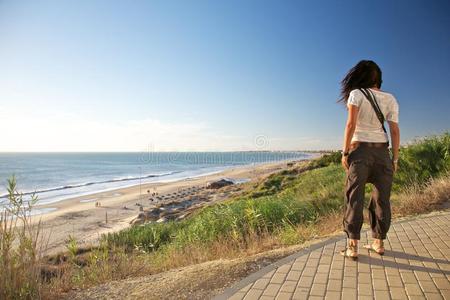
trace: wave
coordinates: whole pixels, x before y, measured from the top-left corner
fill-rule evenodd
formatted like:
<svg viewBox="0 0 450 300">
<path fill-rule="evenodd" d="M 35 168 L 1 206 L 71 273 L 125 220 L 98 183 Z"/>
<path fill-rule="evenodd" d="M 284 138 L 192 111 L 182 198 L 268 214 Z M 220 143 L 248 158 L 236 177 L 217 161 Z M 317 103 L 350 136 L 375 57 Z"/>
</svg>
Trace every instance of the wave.
<svg viewBox="0 0 450 300">
<path fill-rule="evenodd" d="M 25 192 L 19 194 L 23 195 L 28 195 L 37 194 L 56 191 L 84 187 L 99 184 L 113 183 L 118 182 L 134 181 L 135 180 L 144 179 L 167 176 L 179 173 L 182 171 L 173 171 L 165 173 L 157 174 L 150 174 L 139 177 L 139 176 L 135 177 L 131 176 L 113 179 L 100 181 L 95 181 L 77 184 L 67 185 L 50 188 L 38 190 L 31 192 Z M 8 198 L 9 194 L 0 195 L 0 199 Z"/>
</svg>

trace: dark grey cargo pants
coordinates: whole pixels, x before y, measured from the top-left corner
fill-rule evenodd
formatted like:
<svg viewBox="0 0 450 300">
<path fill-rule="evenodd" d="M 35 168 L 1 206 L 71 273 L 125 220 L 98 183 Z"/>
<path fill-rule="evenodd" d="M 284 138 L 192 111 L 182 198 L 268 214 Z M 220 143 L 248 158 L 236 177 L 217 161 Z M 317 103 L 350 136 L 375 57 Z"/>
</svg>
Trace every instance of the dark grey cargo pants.
<svg viewBox="0 0 450 300">
<path fill-rule="evenodd" d="M 343 223 L 345 231 L 349 239 L 360 239 L 360 233 L 363 222 L 363 209 L 365 193 L 365 183 L 373 183 L 373 190 L 370 201 L 369 208 L 369 216 L 372 233 L 372 237 L 378 239 L 385 239 L 391 223 L 391 215 L 390 198 L 393 176 L 393 168 L 388 147 L 374 148 L 361 145 L 350 152 L 348 159 L 349 168 L 346 183 L 344 217 Z"/>
</svg>

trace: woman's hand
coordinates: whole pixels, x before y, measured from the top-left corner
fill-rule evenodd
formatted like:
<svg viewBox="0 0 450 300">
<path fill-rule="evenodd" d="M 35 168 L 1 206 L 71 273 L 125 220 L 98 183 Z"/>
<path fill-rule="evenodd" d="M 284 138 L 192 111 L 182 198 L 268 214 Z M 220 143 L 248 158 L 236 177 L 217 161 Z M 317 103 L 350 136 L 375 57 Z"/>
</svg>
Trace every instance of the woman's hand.
<svg viewBox="0 0 450 300">
<path fill-rule="evenodd" d="M 341 162 L 341 163 L 343 167 L 346 171 L 349 169 L 348 160 L 348 155 L 342 155 Z"/>
<path fill-rule="evenodd" d="M 398 160 L 395 160 L 395 158 L 392 162 L 393 169 L 394 173 L 398 171 Z"/>
</svg>

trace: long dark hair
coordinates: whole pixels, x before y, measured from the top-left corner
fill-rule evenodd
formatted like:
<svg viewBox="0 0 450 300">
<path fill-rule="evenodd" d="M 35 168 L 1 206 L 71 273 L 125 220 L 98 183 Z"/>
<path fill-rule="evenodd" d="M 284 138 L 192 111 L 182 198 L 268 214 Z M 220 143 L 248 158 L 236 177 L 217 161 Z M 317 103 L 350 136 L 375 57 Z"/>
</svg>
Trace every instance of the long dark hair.
<svg viewBox="0 0 450 300">
<path fill-rule="evenodd" d="M 375 87 L 380 88 L 382 83 L 382 74 L 381 70 L 377 64 L 373 61 L 369 60 L 362 60 L 352 67 L 347 74 L 341 82 L 341 97 L 338 102 L 346 103 L 348 99 L 350 92 L 355 89 L 362 88 L 370 88 Z"/>
</svg>

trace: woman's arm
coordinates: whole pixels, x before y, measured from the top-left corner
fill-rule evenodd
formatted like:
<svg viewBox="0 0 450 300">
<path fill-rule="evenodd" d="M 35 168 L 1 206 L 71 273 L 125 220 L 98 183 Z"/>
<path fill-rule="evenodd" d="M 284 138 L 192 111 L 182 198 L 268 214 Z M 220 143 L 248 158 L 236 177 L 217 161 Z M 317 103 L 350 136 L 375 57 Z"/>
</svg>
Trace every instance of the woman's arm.
<svg viewBox="0 0 450 300">
<path fill-rule="evenodd" d="M 398 123 L 390 121 L 388 121 L 390 131 L 392 147 L 393 159 L 393 163 L 394 171 L 397 171 L 398 167 L 399 148 L 400 140 L 400 132 L 399 128 Z"/>
<path fill-rule="evenodd" d="M 347 160 L 348 156 L 348 152 L 350 148 L 351 139 L 352 139 L 356 126 L 357 118 L 359 110 L 359 107 L 358 107 L 354 105 L 348 105 L 348 116 L 346 125 L 345 130 L 343 148 L 342 164 L 345 169 L 349 168 Z"/>
</svg>

